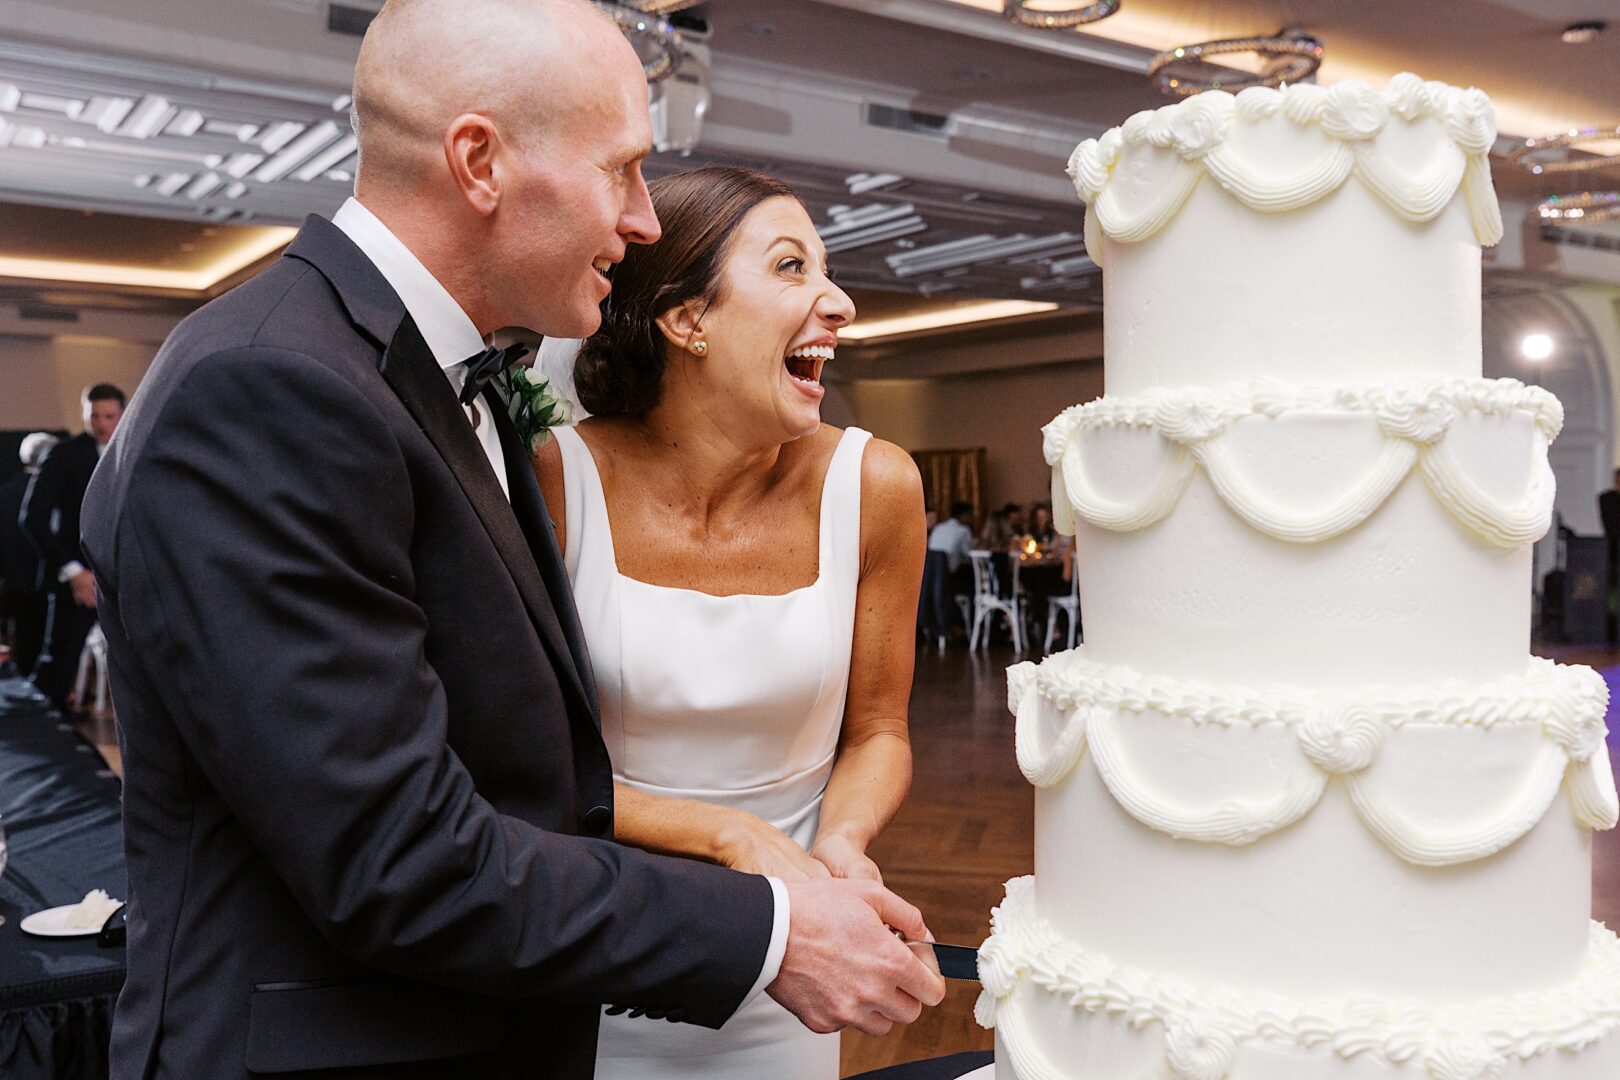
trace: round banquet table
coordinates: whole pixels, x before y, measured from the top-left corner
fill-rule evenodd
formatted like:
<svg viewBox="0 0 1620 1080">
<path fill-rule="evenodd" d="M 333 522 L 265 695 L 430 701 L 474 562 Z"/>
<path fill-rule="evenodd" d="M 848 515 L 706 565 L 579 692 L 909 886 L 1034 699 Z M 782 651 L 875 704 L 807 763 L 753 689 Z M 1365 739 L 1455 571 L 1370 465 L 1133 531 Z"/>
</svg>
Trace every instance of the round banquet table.
<svg viewBox="0 0 1620 1080">
<path fill-rule="evenodd" d="M 120 784 L 91 745 L 79 738 L 27 681 L 0 678 L 0 816 L 10 844 L 9 861 L 0 879 L 0 1076 L 8 1080 L 105 1080 L 113 1004 L 125 976 L 125 948 L 99 946 L 95 937 L 41 938 L 24 935 L 18 925 L 23 916 L 49 907 L 78 902 L 94 887 L 121 899 L 127 896 L 120 819 Z"/>
<path fill-rule="evenodd" d="M 859 1075 L 852 1080 L 993 1080 L 992 1052 L 988 1051 L 975 1051 L 934 1059 L 903 1064 Z"/>
</svg>

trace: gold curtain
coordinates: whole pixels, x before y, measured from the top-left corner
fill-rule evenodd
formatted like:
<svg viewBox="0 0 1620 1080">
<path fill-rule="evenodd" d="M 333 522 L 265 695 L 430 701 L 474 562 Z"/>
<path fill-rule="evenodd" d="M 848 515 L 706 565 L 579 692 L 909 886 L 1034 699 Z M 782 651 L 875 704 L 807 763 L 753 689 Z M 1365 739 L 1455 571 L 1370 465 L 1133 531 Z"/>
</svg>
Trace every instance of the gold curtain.
<svg viewBox="0 0 1620 1080">
<path fill-rule="evenodd" d="M 952 504 L 958 501 L 969 502 L 974 508 L 975 522 L 983 522 L 986 508 L 984 487 L 986 448 L 914 451 L 912 455 L 921 473 L 927 508 L 937 511 L 941 521 L 949 515 Z"/>
</svg>

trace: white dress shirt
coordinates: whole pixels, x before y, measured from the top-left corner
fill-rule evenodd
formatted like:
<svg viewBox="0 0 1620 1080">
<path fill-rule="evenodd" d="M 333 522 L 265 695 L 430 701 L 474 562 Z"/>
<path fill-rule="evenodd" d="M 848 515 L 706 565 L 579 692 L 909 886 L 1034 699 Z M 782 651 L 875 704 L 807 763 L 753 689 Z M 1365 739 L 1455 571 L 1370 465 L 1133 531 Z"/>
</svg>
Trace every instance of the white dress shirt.
<svg viewBox="0 0 1620 1080">
<path fill-rule="evenodd" d="M 954 573 L 968 558 L 973 546 L 974 539 L 971 529 L 965 524 L 952 517 L 936 525 L 927 543 L 928 550 L 943 552 L 947 555 L 948 569 Z"/>
<path fill-rule="evenodd" d="M 467 372 L 466 361 L 483 351 L 485 343 L 465 311 L 410 250 L 369 210 L 351 196 L 331 219 L 378 269 L 398 295 L 448 379 L 454 393 L 459 397 Z M 789 898 L 783 881 L 767 876 L 774 898 L 772 934 L 759 978 L 744 999 L 744 1004 L 777 979 L 784 956 L 790 924 Z M 510 498 L 509 482 L 497 433 L 482 399 L 472 405 L 480 417 L 475 430 L 504 493 Z"/>
<path fill-rule="evenodd" d="M 483 351 L 486 344 L 465 311 L 410 250 L 376 216 L 351 196 L 331 219 L 379 270 L 402 301 L 459 399 L 467 372 L 466 362 Z M 499 438 L 485 402 L 480 397 L 465 411 L 478 413 L 475 431 L 503 491 L 510 498 L 509 483 Z"/>
</svg>

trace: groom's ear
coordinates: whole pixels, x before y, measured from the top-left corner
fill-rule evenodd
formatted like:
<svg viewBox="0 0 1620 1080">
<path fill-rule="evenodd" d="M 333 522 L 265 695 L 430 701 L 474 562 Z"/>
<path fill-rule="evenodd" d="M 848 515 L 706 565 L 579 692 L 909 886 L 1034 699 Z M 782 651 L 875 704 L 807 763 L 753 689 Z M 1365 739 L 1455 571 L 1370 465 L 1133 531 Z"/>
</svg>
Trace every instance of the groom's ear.
<svg viewBox="0 0 1620 1080">
<path fill-rule="evenodd" d="M 446 129 L 443 141 L 444 154 L 453 181 L 470 207 L 481 216 L 489 217 L 498 208 L 501 192 L 502 139 L 493 121 L 481 114 L 467 113 L 455 118 Z"/>
</svg>

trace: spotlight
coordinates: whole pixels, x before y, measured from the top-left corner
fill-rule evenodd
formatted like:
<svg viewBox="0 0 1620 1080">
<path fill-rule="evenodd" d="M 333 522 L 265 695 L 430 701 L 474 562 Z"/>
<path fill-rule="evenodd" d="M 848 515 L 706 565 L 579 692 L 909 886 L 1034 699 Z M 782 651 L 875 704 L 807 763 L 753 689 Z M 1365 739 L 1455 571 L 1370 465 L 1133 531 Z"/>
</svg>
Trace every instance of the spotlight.
<svg viewBox="0 0 1620 1080">
<path fill-rule="evenodd" d="M 1601 20 L 1590 20 L 1573 23 L 1564 29 L 1561 36 L 1563 43 L 1578 45 L 1588 44 L 1596 40 L 1601 33 L 1606 29 L 1606 22 Z"/>
<path fill-rule="evenodd" d="M 1537 362 L 1545 361 L 1552 356 L 1554 349 L 1554 342 L 1552 337 L 1545 333 L 1532 333 L 1526 335 L 1521 341 L 1521 352 L 1525 359 Z"/>
</svg>

